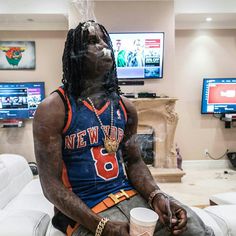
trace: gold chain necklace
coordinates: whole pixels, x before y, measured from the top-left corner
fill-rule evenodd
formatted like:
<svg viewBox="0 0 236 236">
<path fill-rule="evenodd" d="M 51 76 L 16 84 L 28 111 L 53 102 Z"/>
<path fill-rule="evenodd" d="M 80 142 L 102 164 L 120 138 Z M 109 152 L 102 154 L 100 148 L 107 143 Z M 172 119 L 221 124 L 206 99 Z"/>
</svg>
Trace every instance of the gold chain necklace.
<svg viewBox="0 0 236 236">
<path fill-rule="evenodd" d="M 96 109 L 90 97 L 87 97 L 87 99 L 92 107 L 94 112 L 96 116 L 98 121 L 99 121 L 101 129 L 103 132 L 105 138 L 103 139 L 104 145 L 105 148 L 108 153 L 113 153 L 117 152 L 119 146 L 119 142 L 114 138 L 112 138 L 109 134 L 105 132 L 105 129 L 103 124 L 98 114 L 97 113 Z M 113 106 L 111 103 L 111 117 L 110 132 L 111 134 L 111 130 L 113 126 L 114 121 Z"/>
</svg>

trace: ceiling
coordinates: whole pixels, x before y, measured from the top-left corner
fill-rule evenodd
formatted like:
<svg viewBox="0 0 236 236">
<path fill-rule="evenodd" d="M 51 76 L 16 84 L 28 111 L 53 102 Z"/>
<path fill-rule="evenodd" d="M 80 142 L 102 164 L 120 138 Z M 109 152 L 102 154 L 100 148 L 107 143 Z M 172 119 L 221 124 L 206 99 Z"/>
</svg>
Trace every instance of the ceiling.
<svg viewBox="0 0 236 236">
<path fill-rule="evenodd" d="M 0 30 L 64 30 L 68 29 L 68 20 L 66 15 L 62 14 L 0 14 Z"/>
<path fill-rule="evenodd" d="M 41 1 L 35 0 L 0 0 L 0 30 L 68 30 L 68 4 L 69 0 L 39 0 Z"/>
<path fill-rule="evenodd" d="M 52 0 L 54 1 L 42 0 L 39 1 L 35 0 L 0 0 L 0 30 L 68 30 L 68 14 L 69 4 L 74 4 L 71 2 L 82 1 L 80 0 Z M 175 21 L 175 25 L 176 29 L 236 29 L 236 0 L 152 0 L 155 1 L 174 1 Z M 212 22 L 206 22 L 206 17 L 212 17 Z M 82 0 L 84 2 L 91 0 Z M 98 2 L 102 0 L 94 0 Z M 125 0 L 117 0 L 121 2 Z M 116 1 L 114 0 L 106 0 L 109 1 Z"/>
<path fill-rule="evenodd" d="M 217 29 L 236 29 L 236 0 L 174 0 L 175 4 L 175 21 L 176 29 Z M 206 19 L 207 17 L 211 17 L 212 21 L 207 23 Z"/>
</svg>

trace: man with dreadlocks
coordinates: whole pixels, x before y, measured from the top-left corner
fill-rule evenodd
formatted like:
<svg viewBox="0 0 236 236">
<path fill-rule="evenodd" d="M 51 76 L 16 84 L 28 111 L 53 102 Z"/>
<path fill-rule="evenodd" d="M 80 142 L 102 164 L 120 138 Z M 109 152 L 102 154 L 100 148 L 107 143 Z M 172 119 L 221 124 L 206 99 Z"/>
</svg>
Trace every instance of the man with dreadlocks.
<svg viewBox="0 0 236 236">
<path fill-rule="evenodd" d="M 137 121 L 137 113 L 134 107 L 128 99 L 121 96 L 117 80 L 114 54 L 110 37 L 103 26 L 93 21 L 87 21 L 78 25 L 76 29 L 71 29 L 68 33 L 63 56 L 63 85 L 43 101 L 37 109 L 33 124 L 33 128 L 35 152 L 39 170 L 39 174 L 44 194 L 55 206 L 55 214 L 52 220 L 53 225 L 67 235 L 80 236 L 91 235 L 102 236 L 129 236 L 129 212 L 132 208 L 140 206 L 151 208 L 157 212 L 160 219 L 156 225 L 155 235 L 192 235 L 201 236 L 214 235 L 193 212 L 160 190 L 140 156 L 140 151 L 136 143 Z"/>
</svg>

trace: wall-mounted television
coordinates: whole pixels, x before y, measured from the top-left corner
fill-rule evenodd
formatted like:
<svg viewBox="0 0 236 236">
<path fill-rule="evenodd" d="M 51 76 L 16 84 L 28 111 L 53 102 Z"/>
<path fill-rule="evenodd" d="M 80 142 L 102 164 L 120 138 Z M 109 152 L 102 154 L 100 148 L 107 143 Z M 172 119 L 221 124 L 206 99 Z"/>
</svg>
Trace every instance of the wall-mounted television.
<svg viewBox="0 0 236 236">
<path fill-rule="evenodd" d="M 124 79 L 128 80 L 143 79 L 143 80 L 150 79 L 159 79 L 163 78 L 163 64 L 164 42 L 164 32 L 156 32 L 151 33 L 145 32 L 130 32 L 128 33 L 109 33 L 111 38 L 115 55 L 118 79 Z"/>
<path fill-rule="evenodd" d="M 236 113 L 236 78 L 205 78 L 204 80 L 203 78 L 202 92 L 201 113 L 204 114 L 221 114 Z"/>
<path fill-rule="evenodd" d="M 33 118 L 35 112 L 39 104 L 45 97 L 45 89 L 44 82 L 5 82 L 0 84 L 0 119 L 4 120 L 15 119 L 29 119 Z"/>
</svg>

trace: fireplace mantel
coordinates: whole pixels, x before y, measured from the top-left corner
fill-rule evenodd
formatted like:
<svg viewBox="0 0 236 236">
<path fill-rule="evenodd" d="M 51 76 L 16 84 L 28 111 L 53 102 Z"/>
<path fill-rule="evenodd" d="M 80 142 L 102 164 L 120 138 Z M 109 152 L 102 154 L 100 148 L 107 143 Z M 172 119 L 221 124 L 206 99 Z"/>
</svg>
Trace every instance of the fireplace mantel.
<svg viewBox="0 0 236 236">
<path fill-rule="evenodd" d="M 143 133 L 153 131 L 154 133 L 154 163 L 152 167 L 150 167 L 151 172 L 157 181 L 162 182 L 181 182 L 181 178 L 184 174 L 184 172 L 177 168 L 177 159 L 174 142 L 174 137 L 177 124 L 178 120 L 178 116 L 175 110 L 175 104 L 178 99 L 176 98 L 140 98 L 138 99 L 131 99 L 137 110 L 138 114 L 138 133 Z"/>
</svg>

